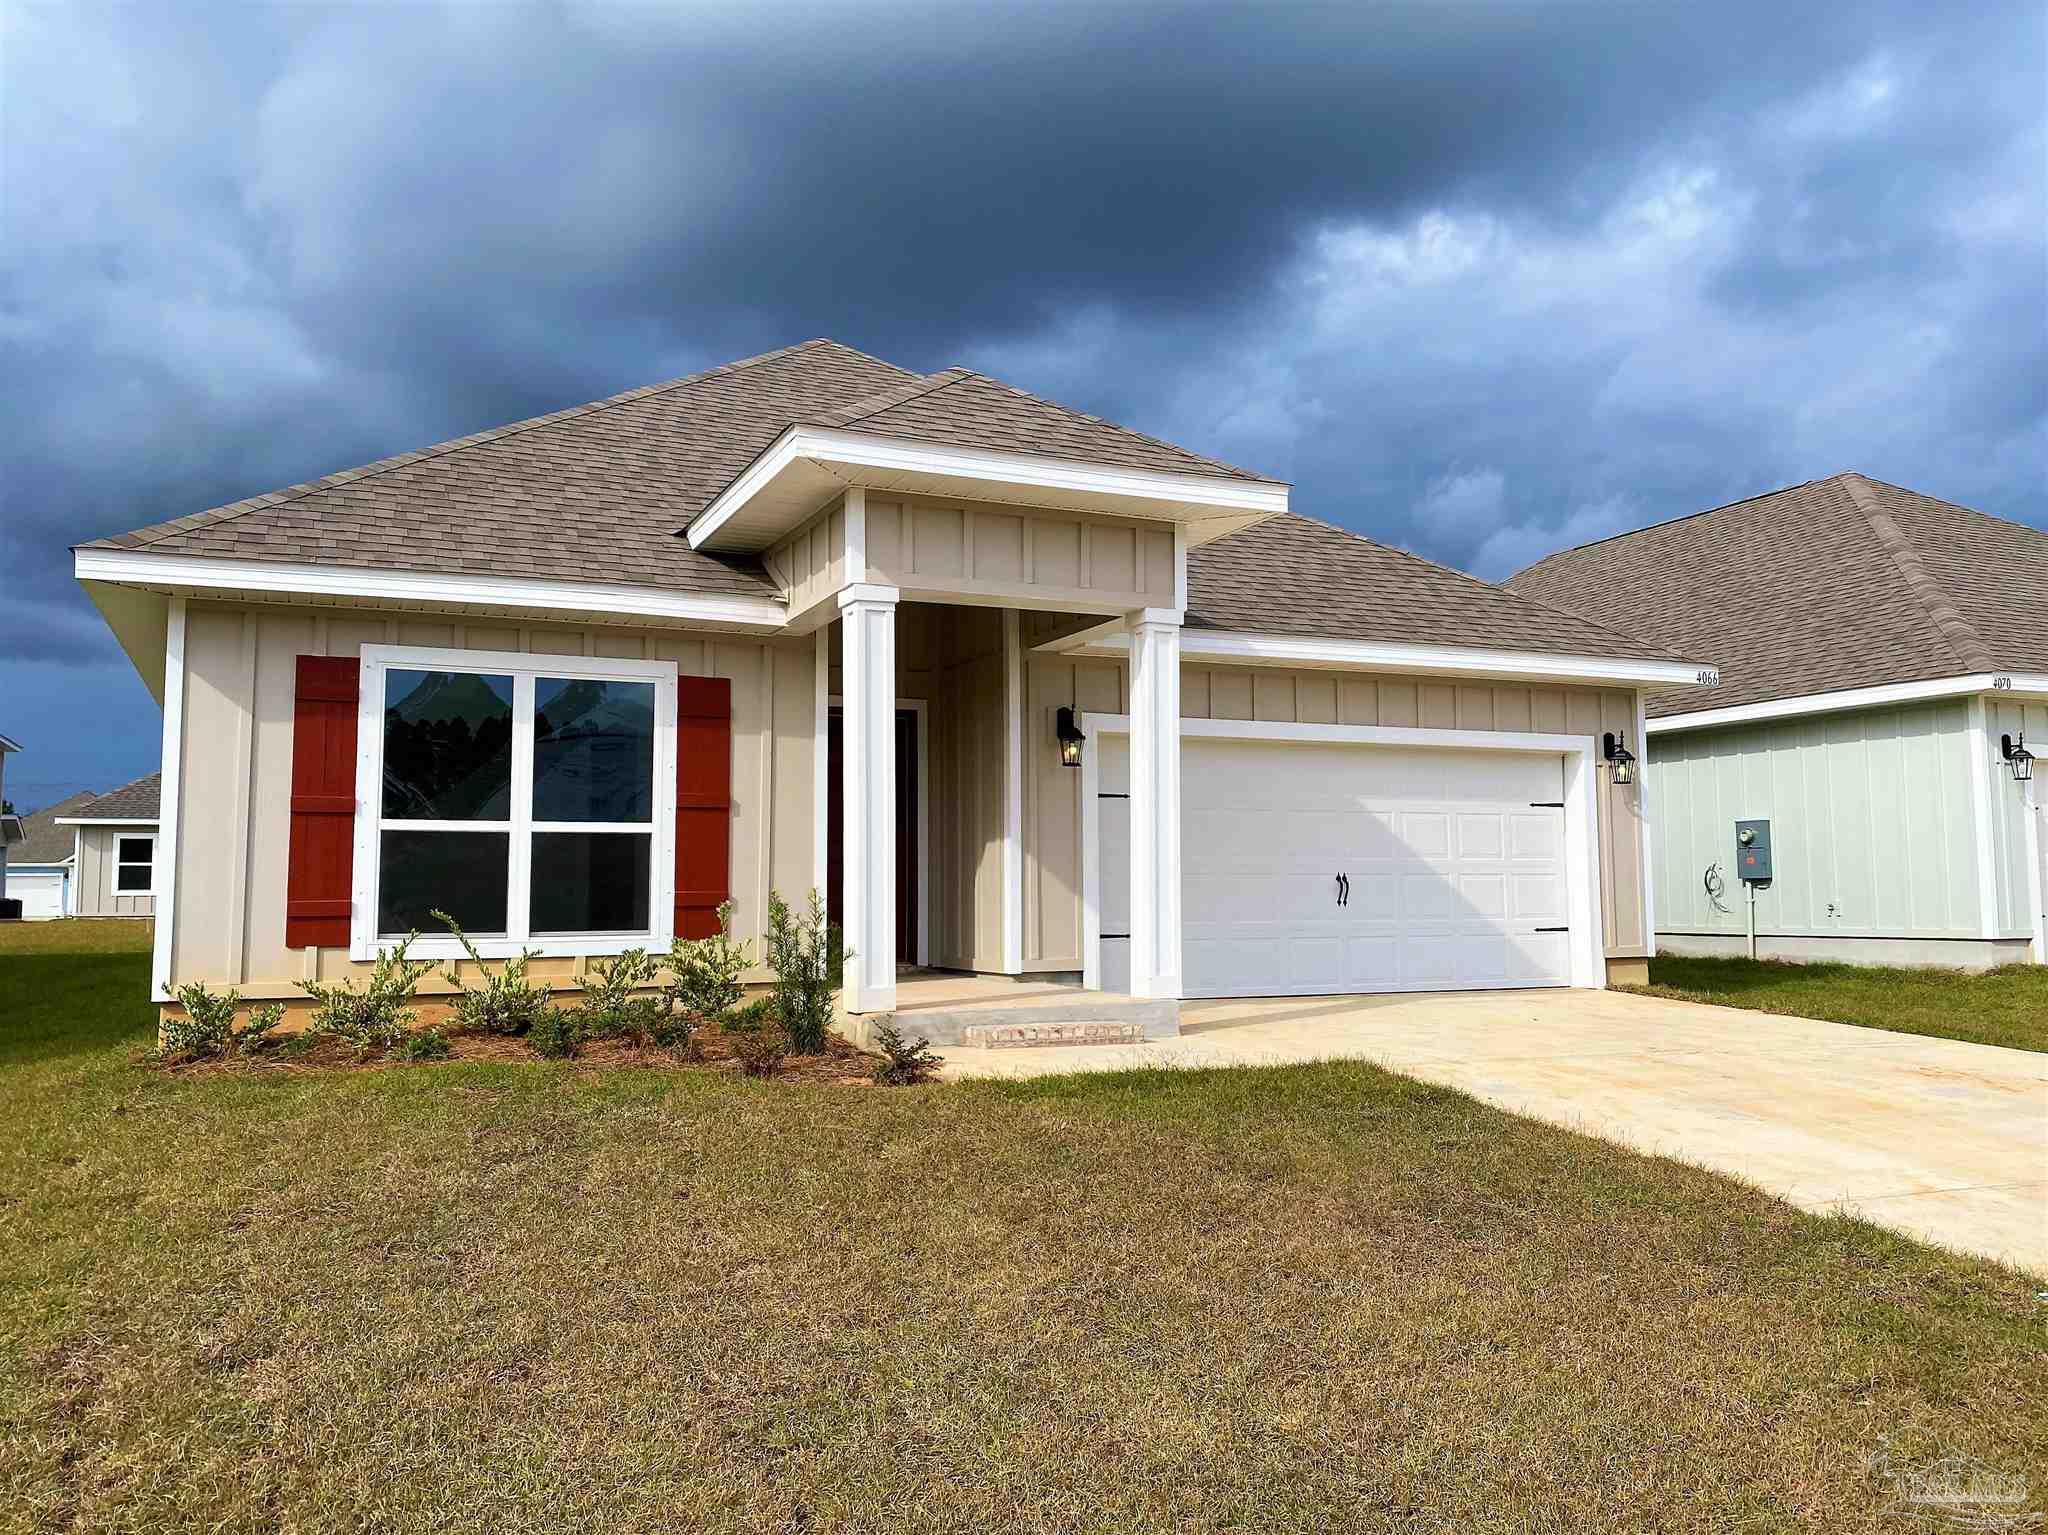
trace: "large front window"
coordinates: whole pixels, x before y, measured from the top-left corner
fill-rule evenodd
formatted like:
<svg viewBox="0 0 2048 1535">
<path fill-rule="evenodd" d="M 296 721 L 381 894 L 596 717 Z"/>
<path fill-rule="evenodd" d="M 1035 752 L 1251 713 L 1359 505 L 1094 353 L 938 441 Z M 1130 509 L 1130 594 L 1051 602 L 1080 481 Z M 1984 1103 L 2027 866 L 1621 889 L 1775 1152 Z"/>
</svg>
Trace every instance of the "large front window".
<svg viewBox="0 0 2048 1535">
<path fill-rule="evenodd" d="M 674 664 L 366 646 L 360 726 L 367 734 L 358 773 L 363 785 L 355 948 L 360 956 L 416 931 L 426 936 L 415 953 L 443 953 L 446 929 L 433 913 L 450 914 L 488 955 L 530 946 L 543 952 L 590 953 L 664 942 L 672 924 L 664 871 L 672 870 Z"/>
</svg>

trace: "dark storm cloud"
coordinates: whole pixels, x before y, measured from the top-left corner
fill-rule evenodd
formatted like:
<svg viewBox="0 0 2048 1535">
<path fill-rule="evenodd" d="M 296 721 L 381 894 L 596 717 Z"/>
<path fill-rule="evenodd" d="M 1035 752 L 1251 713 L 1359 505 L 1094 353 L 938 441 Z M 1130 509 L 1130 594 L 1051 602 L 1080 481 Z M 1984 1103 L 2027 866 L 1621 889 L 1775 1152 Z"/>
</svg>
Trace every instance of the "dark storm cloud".
<svg viewBox="0 0 2048 1535">
<path fill-rule="evenodd" d="M 15 9 L 0 23 L 4 517 L 0 661 L 16 679 L 114 656 L 69 583 L 66 545 L 818 333 L 914 366 L 978 365 L 1032 388 L 1296 480 L 1301 508 L 1499 575 L 1558 544 L 1851 465 L 2038 522 L 2048 374 L 2043 362 L 2042 20 L 2037 6 L 1614 4 L 1557 5 L 752 7 L 542 6 Z"/>
</svg>

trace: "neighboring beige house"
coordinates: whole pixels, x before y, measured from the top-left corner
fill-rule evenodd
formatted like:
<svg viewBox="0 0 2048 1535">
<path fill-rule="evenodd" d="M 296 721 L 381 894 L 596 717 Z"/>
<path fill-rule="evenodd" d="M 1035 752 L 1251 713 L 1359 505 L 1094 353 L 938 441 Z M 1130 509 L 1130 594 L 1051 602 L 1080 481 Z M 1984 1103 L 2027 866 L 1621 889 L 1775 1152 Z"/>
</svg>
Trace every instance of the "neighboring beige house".
<svg viewBox="0 0 2048 1535">
<path fill-rule="evenodd" d="M 149 917 L 155 912 L 158 877 L 160 774 L 152 772 L 53 819 L 57 828 L 69 828 L 75 835 L 69 882 L 69 905 L 65 914 L 80 917 Z"/>
<path fill-rule="evenodd" d="M 78 813 L 100 796 L 94 791 L 81 791 L 22 818 L 24 838 L 11 849 L 8 877 L 8 896 L 20 902 L 23 920 L 49 920 L 72 914 L 73 877 L 79 834 L 77 828 L 58 824 L 58 818 Z"/>
<path fill-rule="evenodd" d="M 1649 948 L 1639 796 L 1607 756 L 1640 743 L 1643 692 L 1712 680 L 1670 649 L 1292 513 L 1287 486 L 962 371 L 915 375 L 829 341 L 815 341 L 77 548 L 75 571 L 166 711 L 155 992 L 196 979 L 266 998 L 361 966 L 417 926 L 420 953 L 452 954 L 426 912 L 454 910 L 490 954 L 537 949 L 536 972 L 567 982 L 587 956 L 706 932 L 730 895 L 740 936 L 759 940 L 768 893 L 827 888 L 852 952 L 842 1003 L 867 1022 L 894 1010 L 899 963 L 1068 983 L 1136 999 L 1154 1032 L 1176 1029 L 1179 997 L 1602 984 L 1643 974 Z"/>
<path fill-rule="evenodd" d="M 1716 693 L 1652 693 L 1648 706 L 1656 939 L 1674 953 L 1744 953 L 1752 914 L 1735 847 L 1737 819 L 1770 822 L 1774 879 L 1755 890 L 1756 949 L 1765 957 L 1977 967 L 2048 959 L 2048 807 L 2031 758 L 2048 744 L 2048 533 L 1849 472 L 1551 555 L 1510 580 L 1514 590 L 1641 632 L 1715 664 L 1723 679 Z"/>
</svg>

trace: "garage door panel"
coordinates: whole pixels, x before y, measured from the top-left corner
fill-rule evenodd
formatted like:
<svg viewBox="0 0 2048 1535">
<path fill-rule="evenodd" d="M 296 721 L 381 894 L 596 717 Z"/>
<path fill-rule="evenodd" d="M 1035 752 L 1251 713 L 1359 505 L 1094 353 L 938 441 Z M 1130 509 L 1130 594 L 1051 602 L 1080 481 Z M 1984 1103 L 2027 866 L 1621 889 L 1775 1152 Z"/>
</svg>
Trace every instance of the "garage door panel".
<svg viewBox="0 0 2048 1535">
<path fill-rule="evenodd" d="M 1189 996 L 1276 995 L 1569 984 L 1570 934 L 1532 931 L 1565 924 L 1569 897 L 1563 857 L 1563 761 L 1559 755 L 1192 739 L 1183 741 L 1184 983 Z M 1349 876 L 1349 899 L 1340 907 L 1335 874 Z"/>
</svg>

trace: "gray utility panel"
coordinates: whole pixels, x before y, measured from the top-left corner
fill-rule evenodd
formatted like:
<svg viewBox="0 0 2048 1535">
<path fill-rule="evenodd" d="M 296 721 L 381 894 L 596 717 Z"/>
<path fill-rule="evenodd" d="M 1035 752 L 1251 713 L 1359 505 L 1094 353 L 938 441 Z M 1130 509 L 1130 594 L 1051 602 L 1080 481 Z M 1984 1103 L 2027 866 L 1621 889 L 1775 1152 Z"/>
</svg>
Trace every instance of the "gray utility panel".
<svg viewBox="0 0 2048 1535">
<path fill-rule="evenodd" d="M 1773 879 L 1770 821 L 1766 818 L 1736 821 L 1736 866 L 1739 878 L 1744 882 L 1767 883 Z"/>
</svg>

